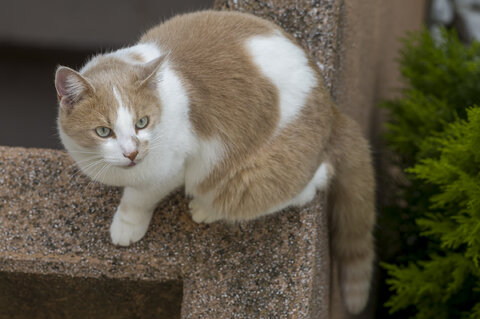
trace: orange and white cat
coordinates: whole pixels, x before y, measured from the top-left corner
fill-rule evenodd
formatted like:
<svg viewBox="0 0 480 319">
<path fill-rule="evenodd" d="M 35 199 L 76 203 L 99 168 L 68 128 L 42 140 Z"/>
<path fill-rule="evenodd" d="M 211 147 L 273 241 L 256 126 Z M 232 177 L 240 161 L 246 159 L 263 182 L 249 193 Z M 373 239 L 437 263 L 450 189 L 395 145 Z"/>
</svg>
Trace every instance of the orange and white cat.
<svg viewBox="0 0 480 319">
<path fill-rule="evenodd" d="M 313 199 L 318 189 L 329 186 L 329 202 L 331 206 L 332 250 L 340 264 L 340 278 L 343 296 L 350 312 L 357 313 L 363 309 L 368 298 L 374 255 L 372 231 L 375 220 L 373 169 L 368 145 L 356 123 L 341 113 L 332 102 L 317 68 L 291 37 L 274 24 L 247 14 L 224 12 L 204 11 L 176 17 L 148 31 L 136 45 L 92 58 L 79 72 L 62 66 L 57 69 L 55 83 L 59 100 L 58 127 L 63 144 L 85 174 L 102 183 L 124 187 L 124 192 L 110 229 L 113 244 L 126 246 L 141 239 L 146 232 L 156 204 L 173 190 L 184 185 L 187 194 L 192 197 L 190 207 L 193 220 L 197 222 L 234 221 L 249 220 L 273 213 L 289 206 L 302 206 Z"/>
</svg>

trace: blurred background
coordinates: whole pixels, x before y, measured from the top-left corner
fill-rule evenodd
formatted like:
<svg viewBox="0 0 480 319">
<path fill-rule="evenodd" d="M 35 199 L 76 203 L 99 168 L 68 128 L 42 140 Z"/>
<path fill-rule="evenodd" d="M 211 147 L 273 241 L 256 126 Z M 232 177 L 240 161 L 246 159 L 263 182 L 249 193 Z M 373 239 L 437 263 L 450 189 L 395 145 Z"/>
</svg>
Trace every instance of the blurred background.
<svg viewBox="0 0 480 319">
<path fill-rule="evenodd" d="M 100 1 L 92 0 L 75 1 L 71 0 L 44 0 L 40 1 L 22 0 L 1 0 L 0 5 L 0 145 L 34 147 L 61 148 L 56 131 L 56 122 L 57 104 L 54 83 L 54 73 L 57 65 L 64 65 L 77 69 L 94 53 L 104 52 L 135 43 L 145 30 L 178 13 L 211 8 L 214 0 L 104 0 Z"/>
</svg>

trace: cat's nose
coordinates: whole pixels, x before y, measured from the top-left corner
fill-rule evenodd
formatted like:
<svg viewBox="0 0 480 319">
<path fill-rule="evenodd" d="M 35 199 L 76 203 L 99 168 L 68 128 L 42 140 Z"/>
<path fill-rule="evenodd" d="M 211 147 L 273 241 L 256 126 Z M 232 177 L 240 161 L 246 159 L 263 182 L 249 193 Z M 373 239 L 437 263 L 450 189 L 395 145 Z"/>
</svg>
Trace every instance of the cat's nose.
<svg viewBox="0 0 480 319">
<path fill-rule="evenodd" d="M 134 160 L 138 154 L 138 151 L 133 151 L 135 152 L 127 153 L 123 153 L 124 157 L 128 158 L 132 161 L 134 161 Z"/>
</svg>

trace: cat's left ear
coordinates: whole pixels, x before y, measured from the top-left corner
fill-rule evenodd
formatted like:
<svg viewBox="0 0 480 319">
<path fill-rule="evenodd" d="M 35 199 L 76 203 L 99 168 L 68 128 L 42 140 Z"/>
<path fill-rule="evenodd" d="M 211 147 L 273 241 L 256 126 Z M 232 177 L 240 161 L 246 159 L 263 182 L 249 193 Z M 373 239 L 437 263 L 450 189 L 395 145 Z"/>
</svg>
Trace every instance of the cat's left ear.
<svg viewBox="0 0 480 319">
<path fill-rule="evenodd" d="M 138 71 L 139 87 L 145 87 L 156 88 L 158 82 L 158 78 L 157 76 L 158 72 L 162 65 L 167 55 L 163 55 L 159 57 L 140 66 Z"/>
</svg>

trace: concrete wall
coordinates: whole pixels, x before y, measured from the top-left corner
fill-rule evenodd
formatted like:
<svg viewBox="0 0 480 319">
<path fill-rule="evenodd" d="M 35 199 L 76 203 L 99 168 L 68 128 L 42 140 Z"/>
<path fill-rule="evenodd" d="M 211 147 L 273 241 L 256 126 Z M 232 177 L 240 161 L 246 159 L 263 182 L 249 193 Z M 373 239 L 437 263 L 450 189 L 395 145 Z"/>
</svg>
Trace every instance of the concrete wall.
<svg viewBox="0 0 480 319">
<path fill-rule="evenodd" d="M 399 67 L 397 61 L 402 44 L 400 40 L 408 32 L 420 29 L 425 20 L 428 0 L 344 0 L 342 24 L 341 29 L 339 51 L 332 93 L 339 107 L 359 122 L 363 128 L 365 134 L 370 140 L 372 144 L 372 152 L 375 163 L 377 178 L 377 202 L 381 203 L 383 198 L 382 192 L 391 181 L 384 174 L 387 165 L 384 146 L 381 135 L 385 129 L 384 124 L 388 116 L 385 111 L 377 107 L 379 102 L 399 96 L 401 89 L 404 85 L 401 81 Z M 372 292 L 370 311 L 364 314 L 363 318 L 372 318 L 375 306 L 376 284 Z M 333 303 L 340 303 L 338 292 L 334 292 Z M 341 318 L 347 315 L 338 312 L 336 317 Z M 332 309 L 342 309 L 337 306 Z M 375 280 L 384 280 L 379 277 Z"/>
<path fill-rule="evenodd" d="M 40 1 L 28 0 L 7 0 L 0 2 L 0 42 L 41 46 L 77 48 L 84 50 L 119 46 L 134 42 L 143 31 L 169 17 L 180 12 L 187 12 L 211 7 L 212 0 L 83 0 L 79 1 L 69 0 L 44 0 Z"/>
<path fill-rule="evenodd" d="M 345 0 L 342 12 L 343 16 L 341 30 L 339 52 L 337 63 L 333 90 L 333 94 L 340 108 L 357 120 L 365 130 L 366 135 L 375 141 L 380 123 L 377 119 L 379 115 L 375 105 L 383 99 L 390 98 L 397 96 L 402 85 L 400 81 L 398 66 L 396 61 L 401 44 L 399 40 L 406 32 L 420 29 L 424 19 L 427 0 L 421 0 L 365 0 L 361 1 L 351 0 Z"/>
</svg>

